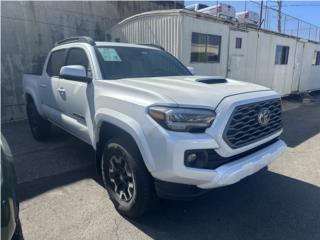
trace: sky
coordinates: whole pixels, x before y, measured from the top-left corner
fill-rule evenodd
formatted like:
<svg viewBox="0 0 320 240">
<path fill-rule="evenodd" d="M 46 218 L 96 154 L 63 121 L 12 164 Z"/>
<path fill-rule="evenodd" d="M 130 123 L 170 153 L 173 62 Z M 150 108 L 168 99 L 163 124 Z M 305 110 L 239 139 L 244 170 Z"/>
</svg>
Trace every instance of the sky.
<svg viewBox="0 0 320 240">
<path fill-rule="evenodd" d="M 282 12 L 295 17 L 316 25 L 320 27 L 320 1 L 287 1 L 283 0 L 283 5 Z M 226 3 L 235 7 L 237 12 L 244 10 L 246 4 L 247 10 L 253 10 L 259 13 L 259 6 L 253 2 L 260 3 L 262 1 L 252 1 L 246 0 L 248 1 L 220 1 L 218 2 Z M 185 4 L 186 6 L 190 4 L 197 3 L 204 3 L 208 5 L 216 5 L 217 1 L 216 0 L 206 1 L 207 0 L 201 1 L 193 1 L 185 0 Z M 267 1 L 268 6 L 277 6 L 276 1 Z M 263 2 L 266 4 L 266 1 Z"/>
</svg>

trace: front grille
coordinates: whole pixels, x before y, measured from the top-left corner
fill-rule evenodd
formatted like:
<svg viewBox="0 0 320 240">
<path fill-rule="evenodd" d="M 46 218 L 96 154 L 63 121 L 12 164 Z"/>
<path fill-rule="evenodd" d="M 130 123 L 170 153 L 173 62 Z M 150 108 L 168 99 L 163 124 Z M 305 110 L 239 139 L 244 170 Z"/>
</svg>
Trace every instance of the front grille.
<svg viewBox="0 0 320 240">
<path fill-rule="evenodd" d="M 274 99 L 270 100 L 257 102 L 239 106 L 235 108 L 229 120 L 224 133 L 224 139 L 227 144 L 232 148 L 239 148 L 257 141 L 262 139 L 273 134 L 278 131 L 282 128 L 281 117 L 281 103 L 280 99 Z M 269 123 L 265 126 L 263 126 L 259 123 L 258 118 L 259 112 L 263 109 L 268 109 L 270 114 L 270 119 Z"/>
</svg>

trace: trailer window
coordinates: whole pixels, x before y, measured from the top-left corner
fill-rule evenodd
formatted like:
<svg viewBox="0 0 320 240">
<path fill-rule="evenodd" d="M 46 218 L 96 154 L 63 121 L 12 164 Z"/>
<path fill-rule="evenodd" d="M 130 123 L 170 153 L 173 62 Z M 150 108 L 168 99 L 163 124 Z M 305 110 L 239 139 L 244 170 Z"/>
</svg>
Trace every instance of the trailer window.
<svg viewBox="0 0 320 240">
<path fill-rule="evenodd" d="M 192 33 L 192 37 L 191 58 L 191 62 L 220 62 L 220 58 L 221 36 L 205 34 L 197 33 Z"/>
<path fill-rule="evenodd" d="M 242 45 L 242 38 L 237 37 L 236 40 L 236 46 L 234 46 L 238 49 L 241 49 Z"/>
<path fill-rule="evenodd" d="M 288 46 L 277 45 L 276 48 L 275 60 L 275 64 L 283 65 L 288 64 L 289 48 Z"/>
<path fill-rule="evenodd" d="M 313 63 L 311 64 L 316 65 L 320 65 L 320 51 L 315 51 L 314 54 Z"/>
</svg>

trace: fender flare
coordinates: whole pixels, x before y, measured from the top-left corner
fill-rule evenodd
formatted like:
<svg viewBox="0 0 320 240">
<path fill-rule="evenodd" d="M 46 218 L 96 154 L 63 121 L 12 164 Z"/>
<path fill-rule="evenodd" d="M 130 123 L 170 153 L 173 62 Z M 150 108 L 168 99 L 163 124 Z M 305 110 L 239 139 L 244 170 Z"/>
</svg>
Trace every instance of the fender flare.
<svg viewBox="0 0 320 240">
<path fill-rule="evenodd" d="M 37 95 L 33 89 L 29 87 L 27 87 L 24 92 L 24 98 L 27 105 L 27 95 L 29 95 L 32 99 L 35 104 L 36 107 L 38 112 L 41 116 L 44 116 L 44 114 L 41 107 L 41 104 L 38 97 L 36 97 Z"/>
<path fill-rule="evenodd" d="M 109 109 L 101 109 L 96 112 L 95 117 L 96 124 L 95 133 L 95 149 L 99 140 L 100 132 L 101 127 L 104 122 L 109 123 L 118 127 L 127 133 L 132 137 L 136 144 L 142 156 L 144 162 L 148 170 L 151 172 L 155 170 L 155 167 L 148 143 L 141 127 L 137 121 L 131 117 L 117 111 Z"/>
</svg>

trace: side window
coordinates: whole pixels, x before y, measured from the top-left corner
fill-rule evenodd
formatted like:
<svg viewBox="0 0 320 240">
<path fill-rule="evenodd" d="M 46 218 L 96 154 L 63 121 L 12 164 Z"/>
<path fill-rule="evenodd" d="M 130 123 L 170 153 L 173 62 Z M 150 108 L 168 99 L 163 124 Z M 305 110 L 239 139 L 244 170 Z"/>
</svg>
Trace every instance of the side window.
<svg viewBox="0 0 320 240">
<path fill-rule="evenodd" d="M 66 64 L 67 65 L 81 65 L 85 67 L 88 72 L 89 62 L 87 56 L 84 50 L 80 48 L 71 48 L 69 52 L 68 53 Z"/>
<path fill-rule="evenodd" d="M 313 60 L 312 64 L 315 65 L 320 65 L 320 51 L 315 51 L 314 54 Z"/>
<path fill-rule="evenodd" d="M 49 76 L 59 76 L 60 70 L 63 65 L 64 67 L 65 59 L 65 53 L 66 53 L 65 49 L 61 50 L 58 50 L 51 53 L 47 66 L 46 71 Z"/>
<path fill-rule="evenodd" d="M 275 64 L 283 65 L 288 64 L 289 48 L 288 46 L 277 45 L 276 47 Z"/>
</svg>

